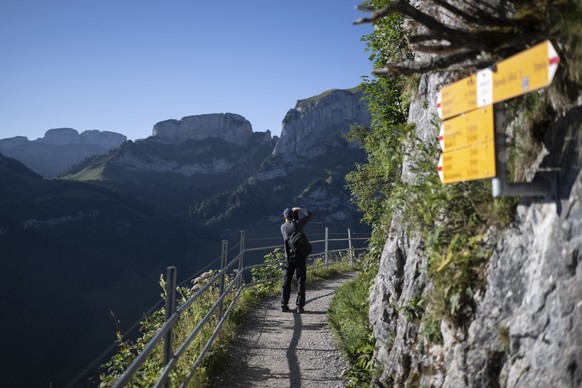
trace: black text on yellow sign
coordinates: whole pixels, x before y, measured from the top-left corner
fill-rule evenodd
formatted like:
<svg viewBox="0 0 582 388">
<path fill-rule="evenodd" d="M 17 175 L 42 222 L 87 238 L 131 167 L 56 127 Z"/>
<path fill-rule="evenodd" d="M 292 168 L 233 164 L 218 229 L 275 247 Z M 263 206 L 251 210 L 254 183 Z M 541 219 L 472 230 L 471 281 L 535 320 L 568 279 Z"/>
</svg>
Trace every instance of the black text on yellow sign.
<svg viewBox="0 0 582 388">
<path fill-rule="evenodd" d="M 445 184 L 463 181 L 491 178 L 496 177 L 495 160 L 494 139 L 481 143 L 474 144 L 466 147 L 460 148 L 441 154 L 438 165 L 438 171 L 441 181 Z"/>
<path fill-rule="evenodd" d="M 488 141 L 494 139 L 494 124 L 493 105 L 488 105 L 450 119 L 443 122 L 441 126 L 441 131 L 439 135 L 439 141 L 443 152 L 447 152 L 473 144 Z"/>
<path fill-rule="evenodd" d="M 551 42 L 547 40 L 498 63 L 491 69 L 483 69 L 472 75 L 444 87 L 439 91 L 437 99 L 437 111 L 441 119 L 447 119 L 479 107 L 500 102 L 548 86 L 552 81 L 557 69 L 560 59 Z"/>
</svg>

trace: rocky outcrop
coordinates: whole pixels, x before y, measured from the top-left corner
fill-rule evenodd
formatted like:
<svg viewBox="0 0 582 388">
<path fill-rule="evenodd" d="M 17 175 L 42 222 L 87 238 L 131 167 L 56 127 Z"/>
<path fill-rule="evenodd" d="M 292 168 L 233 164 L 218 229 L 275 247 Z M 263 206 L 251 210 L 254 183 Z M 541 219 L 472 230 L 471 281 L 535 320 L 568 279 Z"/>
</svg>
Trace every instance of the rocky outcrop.
<svg viewBox="0 0 582 388">
<path fill-rule="evenodd" d="M 153 129 L 153 136 L 139 141 L 134 145 L 126 147 L 111 159 L 111 163 L 116 166 L 133 171 L 180 174 L 189 177 L 196 175 L 210 175 L 227 173 L 238 165 L 245 163 L 260 149 L 267 148 L 271 151 L 275 140 L 271 135 L 271 131 L 253 133 L 250 123 L 242 116 L 230 113 L 224 114 L 209 114 L 184 117 L 180 120 L 168 120 L 157 123 Z"/>
<path fill-rule="evenodd" d="M 346 140 L 345 135 L 353 124 L 370 126 L 370 117 L 366 103 L 362 100 L 363 94 L 359 87 L 345 90 L 334 89 L 308 99 L 298 101 L 294 109 L 290 109 L 283 121 L 282 132 L 270 157 L 264 161 L 259 169 L 246 184 L 263 193 L 272 193 L 269 200 L 263 203 L 274 202 L 272 206 L 284 208 L 294 203 L 313 210 L 321 222 L 345 224 L 360 218 L 360 214 L 349 198 L 349 194 L 346 188 L 345 175 L 365 159 L 365 153 L 359 146 Z M 277 222 L 280 218 L 271 216 Z"/>
<path fill-rule="evenodd" d="M 21 136 L 0 140 L 0 152 L 21 162 L 34 171 L 45 177 L 55 177 L 71 166 L 90 156 L 106 153 L 111 149 L 117 147 L 127 140 L 126 136 L 114 132 L 93 130 L 80 133 L 76 130 L 71 128 L 48 129 L 44 137 L 31 141 Z"/>
<path fill-rule="evenodd" d="M 557 170 L 553 196 L 542 199 L 523 199 L 519 204 L 516 218 L 509 229 L 502 231 L 489 230 L 489 240 L 495 247 L 487 268 L 487 283 L 484 290 L 474 295 L 475 313 L 470 322 L 465 322 L 465 328 L 459 328 L 443 320 L 437 328 L 443 340 L 440 344 L 429 343 L 422 333 L 426 328 L 426 322 L 411 322 L 402 312 L 402 308 L 421 295 L 425 297 L 431 293 L 432 285 L 427 273 L 428 259 L 423 251 L 424 239 L 400 225 L 396 217 L 383 250 L 379 270 L 371 291 L 369 317 L 376 340 L 376 359 L 384 370 L 380 381 L 395 386 L 462 387 L 582 387 L 582 269 L 580 265 L 582 246 L 582 174 L 577 156 L 579 152 L 576 132 L 582 119 L 582 108 L 574 106 L 553 123 L 544 142 L 549 152 L 542 164 Z M 421 77 L 418 98 L 411 106 L 409 121 L 415 123 L 416 136 L 429 144 L 435 144 L 436 132 L 432 119 L 435 114 L 436 94 L 443 82 L 443 75 L 430 74 Z M 415 178 L 410 161 L 405 158 L 403 169 L 403 180 L 412 182 Z"/>
<path fill-rule="evenodd" d="M 84 131 L 80 133 L 76 130 L 71 128 L 59 128 L 48 130 L 43 138 L 39 138 L 33 142 L 56 145 L 68 145 L 81 144 L 94 145 L 108 150 L 118 146 L 127 140 L 126 136 L 115 132 L 94 130 Z"/>
<path fill-rule="evenodd" d="M 80 135 L 78 131 L 74 129 L 70 128 L 59 128 L 46 131 L 45 136 L 36 140 L 36 142 L 50 144 L 55 145 L 76 144 L 80 144 Z"/>
<path fill-rule="evenodd" d="M 166 120 L 158 123 L 153 127 L 152 136 L 162 140 L 176 141 L 199 140 L 209 138 L 220 138 L 230 143 L 241 145 L 246 145 L 253 134 L 251 123 L 242 116 L 231 113 L 216 113 L 183 117 L 181 120 Z"/>
<path fill-rule="evenodd" d="M 108 150 L 117 147 L 128 139 L 126 136 L 115 132 L 94 130 L 88 130 L 80 133 L 80 143 L 82 144 L 97 145 L 104 148 Z"/>
<path fill-rule="evenodd" d="M 370 115 L 366 104 L 362 99 L 364 93 L 358 88 L 344 90 L 336 89 L 325 92 L 317 96 L 307 99 L 298 101 L 294 109 L 289 110 L 283 121 L 280 139 L 275 148 L 274 155 L 280 156 L 283 160 L 298 163 L 323 155 L 331 149 L 338 147 L 345 143 L 343 137 L 348 131 L 351 125 L 355 124 L 370 125 Z"/>
<path fill-rule="evenodd" d="M 384 367 L 382 381 L 391 380 L 398 386 L 404 386 L 415 379 L 422 386 L 443 387 L 578 387 L 582 382 L 582 281 L 582 209 L 582 174 L 580 172 L 561 213 L 556 203 L 524 203 L 520 205 L 514 226 L 497 236 L 498 243 L 489 264 L 486 290 L 475 296 L 476 313 L 466 332 L 445 321 L 441 322 L 440 331 L 444 342 L 440 345 L 428 344 L 421 334 L 423 327 L 409 321 L 399 313 L 399 306 L 404 306 L 416 296 L 430 291 L 430 282 L 426 277 L 427 258 L 422 254 L 421 239 L 395 227 L 384 248 L 380 269 L 370 296 L 370 318 L 377 343 L 377 358 Z"/>
</svg>

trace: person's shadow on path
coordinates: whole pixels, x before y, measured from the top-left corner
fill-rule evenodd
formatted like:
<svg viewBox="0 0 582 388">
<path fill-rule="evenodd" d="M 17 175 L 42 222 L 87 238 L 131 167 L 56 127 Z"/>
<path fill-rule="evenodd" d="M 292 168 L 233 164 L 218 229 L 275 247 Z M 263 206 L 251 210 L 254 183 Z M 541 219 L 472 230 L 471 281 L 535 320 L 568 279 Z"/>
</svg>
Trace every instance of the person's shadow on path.
<svg viewBox="0 0 582 388">
<path fill-rule="evenodd" d="M 289 347 L 286 354 L 288 363 L 289 371 L 289 379 L 290 387 L 301 387 L 301 372 L 298 358 L 297 353 L 297 347 L 302 331 L 302 325 L 301 314 L 294 313 L 294 328 L 293 335 L 290 342 Z"/>
</svg>

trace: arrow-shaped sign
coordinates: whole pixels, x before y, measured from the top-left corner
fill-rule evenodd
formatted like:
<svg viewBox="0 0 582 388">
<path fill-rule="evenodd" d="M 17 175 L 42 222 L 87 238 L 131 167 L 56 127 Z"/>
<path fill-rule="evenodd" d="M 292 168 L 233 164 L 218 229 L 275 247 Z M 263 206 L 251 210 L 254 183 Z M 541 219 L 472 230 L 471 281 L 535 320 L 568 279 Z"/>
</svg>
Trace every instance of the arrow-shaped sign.
<svg viewBox="0 0 582 388">
<path fill-rule="evenodd" d="M 442 122 L 439 134 L 439 142 L 443 152 L 447 152 L 474 144 L 492 140 L 494 136 L 494 129 L 493 106 L 489 105 L 484 107 L 473 110 Z"/>
<path fill-rule="evenodd" d="M 493 104 L 548 86 L 551 82 L 556 72 L 560 59 L 550 41 L 544 42 L 504 60 L 498 63 L 491 69 L 485 69 L 441 89 L 437 98 L 437 111 L 442 120 L 483 106 Z"/>
<path fill-rule="evenodd" d="M 495 177 L 496 173 L 495 166 L 495 160 L 494 141 L 491 140 L 486 142 L 480 143 L 457 149 L 441 154 L 438 164 L 437 169 L 441 181 L 446 184 L 455 182 L 489 178 Z"/>
</svg>

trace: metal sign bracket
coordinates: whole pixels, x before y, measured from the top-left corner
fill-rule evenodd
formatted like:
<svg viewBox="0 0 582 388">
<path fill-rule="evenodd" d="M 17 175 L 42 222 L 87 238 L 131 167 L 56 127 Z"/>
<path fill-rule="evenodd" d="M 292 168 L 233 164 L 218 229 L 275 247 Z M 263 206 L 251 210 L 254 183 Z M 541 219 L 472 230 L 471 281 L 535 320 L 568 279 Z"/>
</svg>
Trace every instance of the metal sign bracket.
<svg viewBox="0 0 582 388">
<path fill-rule="evenodd" d="M 498 103 L 494 105 L 495 148 L 496 168 L 496 177 L 492 179 L 492 193 L 493 197 L 535 196 L 548 196 L 555 192 L 555 187 L 553 190 L 551 182 L 545 181 L 540 181 L 520 183 L 507 182 L 507 153 L 505 129 L 505 103 Z"/>
</svg>

